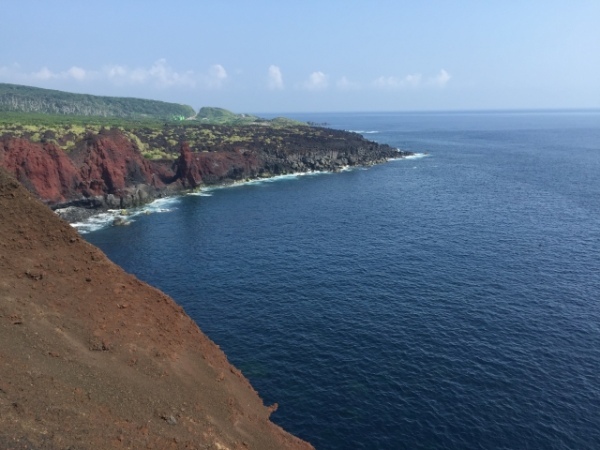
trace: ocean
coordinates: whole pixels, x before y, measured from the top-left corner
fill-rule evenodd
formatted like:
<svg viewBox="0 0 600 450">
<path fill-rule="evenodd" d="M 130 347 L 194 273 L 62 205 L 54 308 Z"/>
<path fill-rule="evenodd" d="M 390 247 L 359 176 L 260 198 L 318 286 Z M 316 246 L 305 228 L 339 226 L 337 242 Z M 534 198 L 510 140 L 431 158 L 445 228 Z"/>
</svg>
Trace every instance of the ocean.
<svg viewBox="0 0 600 450">
<path fill-rule="evenodd" d="M 117 264 L 172 296 L 245 374 L 267 404 L 279 403 L 272 420 L 321 449 L 600 449 L 600 111 L 290 114 L 291 118 L 329 124 L 333 128 L 356 131 L 373 140 L 417 153 L 416 157 L 343 172 L 287 176 L 163 200 L 152 213 L 134 216 L 129 227 L 95 227 L 83 236 L 103 250 Z"/>
</svg>

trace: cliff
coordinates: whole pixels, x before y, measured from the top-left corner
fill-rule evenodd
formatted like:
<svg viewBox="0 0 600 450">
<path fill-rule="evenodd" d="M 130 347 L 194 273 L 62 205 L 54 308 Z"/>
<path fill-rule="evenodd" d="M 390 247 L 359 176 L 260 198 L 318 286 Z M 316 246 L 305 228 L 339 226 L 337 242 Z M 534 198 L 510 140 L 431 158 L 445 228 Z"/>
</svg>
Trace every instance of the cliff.
<svg viewBox="0 0 600 450">
<path fill-rule="evenodd" d="M 307 449 L 313 447 L 287 433 L 268 420 L 273 408 L 266 407 L 242 374 L 228 362 L 221 350 L 205 336 L 179 306 L 163 293 L 141 282 L 109 261 L 101 251 L 82 240 L 75 231 L 37 200 L 8 174 L 0 168 L 0 343 L 0 449 L 119 449 L 146 448 L 169 449 Z M 53 195 L 65 195 L 73 186 L 68 178 L 65 183 L 52 186 Z M 29 172 L 30 181 L 36 184 L 37 176 Z M 58 156 L 50 171 L 57 167 L 62 157 Z"/>
<path fill-rule="evenodd" d="M 100 207 L 110 207 L 119 208 L 139 205 L 167 191 L 161 177 L 169 177 L 170 173 L 144 159 L 133 143 L 118 133 L 101 133 L 96 135 L 90 135 L 73 151 L 68 154 L 52 143 L 33 143 L 25 139 L 17 138 L 8 138 L 0 139 L 0 167 L 4 168 L 37 197 L 49 205 L 67 205 L 72 204 L 89 208 Z"/>
<path fill-rule="evenodd" d="M 134 130 L 136 134 L 117 129 L 102 129 L 97 132 L 89 132 L 67 153 L 54 142 L 33 142 L 29 139 L 8 134 L 0 139 L 0 167 L 4 167 L 35 195 L 53 207 L 77 206 L 91 208 L 126 208 L 143 204 L 154 198 L 205 185 L 211 185 L 296 172 L 318 171 L 336 171 L 346 166 L 365 165 L 383 162 L 390 158 L 404 156 L 408 153 L 369 141 L 354 133 L 307 126 L 288 128 L 196 126 L 185 128 L 169 128 L 161 134 L 153 130 L 145 129 Z M 177 151 L 180 156 L 155 160 L 145 159 L 140 147 L 146 145 L 144 140 L 161 141 L 167 132 L 178 135 L 180 143 L 176 149 L 171 148 L 169 152 Z"/>
</svg>

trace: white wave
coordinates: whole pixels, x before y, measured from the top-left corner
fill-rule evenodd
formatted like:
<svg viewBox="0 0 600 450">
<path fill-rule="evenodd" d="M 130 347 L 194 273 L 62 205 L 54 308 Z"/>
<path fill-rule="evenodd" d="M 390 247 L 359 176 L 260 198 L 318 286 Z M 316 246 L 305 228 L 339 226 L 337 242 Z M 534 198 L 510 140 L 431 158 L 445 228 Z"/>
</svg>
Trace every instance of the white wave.
<svg viewBox="0 0 600 450">
<path fill-rule="evenodd" d="M 175 205 L 181 201 L 180 196 L 173 196 L 169 197 L 165 197 L 156 199 L 150 203 L 142 207 L 135 209 L 140 210 L 148 209 L 152 211 L 165 210 L 171 210 L 170 207 Z"/>
<path fill-rule="evenodd" d="M 113 209 L 101 212 L 90 217 L 81 222 L 72 223 L 70 224 L 82 234 L 93 232 L 112 225 L 117 218 L 121 218 L 128 224 L 134 222 L 137 216 L 155 213 L 164 213 L 173 211 L 172 206 L 179 202 L 181 198 L 180 196 L 173 196 L 156 199 L 152 202 L 142 207 L 127 209 Z M 216 186 L 204 187 L 197 191 L 186 193 L 191 196 L 211 197 L 213 191 L 217 190 L 249 185 L 258 185 L 287 180 L 292 180 L 306 176 L 327 175 L 335 173 L 330 171 L 310 171 L 306 172 L 297 172 L 264 178 L 253 179 Z M 343 166 L 337 171 L 342 172 L 356 170 L 367 170 L 367 168 L 362 166 Z M 414 159 L 419 154 L 405 158 L 393 158 L 396 159 Z"/>
<path fill-rule="evenodd" d="M 91 216 L 80 222 L 71 223 L 71 226 L 77 229 L 79 233 L 84 234 L 102 229 L 113 224 L 116 218 L 121 218 L 127 225 L 135 221 L 135 217 L 142 215 L 146 215 L 154 213 L 164 213 L 173 211 L 172 206 L 180 201 L 179 197 L 165 197 L 154 200 L 150 203 L 143 206 L 129 209 L 110 209 Z"/>
<path fill-rule="evenodd" d="M 261 178 L 249 179 L 242 181 L 237 181 L 232 183 L 208 187 L 201 188 L 201 190 L 196 192 L 190 193 L 187 195 L 202 196 L 212 196 L 212 191 L 250 185 L 258 185 L 287 180 L 293 180 L 305 176 L 324 175 L 334 173 L 329 171 L 310 171 L 306 172 L 297 172 L 269 177 L 267 178 Z"/>
<path fill-rule="evenodd" d="M 424 158 L 429 156 L 429 154 L 427 153 L 415 153 L 412 155 L 407 156 L 403 159 L 409 159 L 411 160 Z"/>
<path fill-rule="evenodd" d="M 347 131 L 359 134 L 374 134 L 379 133 L 379 131 L 373 130 L 368 131 L 366 130 L 347 130 Z"/>
<path fill-rule="evenodd" d="M 415 153 L 415 154 L 407 156 L 403 156 L 395 158 L 391 158 L 387 161 L 394 161 L 411 160 L 420 159 L 426 157 L 430 156 L 429 155 L 428 153 Z"/>
<path fill-rule="evenodd" d="M 96 231 L 111 225 L 117 216 L 117 214 L 111 211 L 97 214 L 90 217 L 81 222 L 71 223 L 71 226 L 75 228 L 81 234 L 85 234 L 91 232 Z"/>
</svg>

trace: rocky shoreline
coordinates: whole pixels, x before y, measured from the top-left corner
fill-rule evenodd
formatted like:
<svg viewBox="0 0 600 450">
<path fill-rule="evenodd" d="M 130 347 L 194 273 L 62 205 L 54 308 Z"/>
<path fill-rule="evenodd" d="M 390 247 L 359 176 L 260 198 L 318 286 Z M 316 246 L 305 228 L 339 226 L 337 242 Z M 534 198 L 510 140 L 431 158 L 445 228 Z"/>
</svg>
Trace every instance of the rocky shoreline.
<svg viewBox="0 0 600 450">
<path fill-rule="evenodd" d="M 268 130 L 268 140 L 278 144 L 238 144 L 220 145 L 212 151 L 192 149 L 185 140 L 180 143 L 178 156 L 174 159 L 148 160 L 144 158 L 137 143 L 118 129 L 103 130 L 95 134 L 89 133 L 69 154 L 53 143 L 35 143 L 26 139 L 7 136 L 0 138 L 0 167 L 4 167 L 35 195 L 69 222 L 79 222 L 103 211 L 113 209 L 118 210 L 139 207 L 160 198 L 178 195 L 203 187 L 216 186 L 288 174 L 321 171 L 337 172 L 347 167 L 374 165 L 412 154 L 366 140 L 356 133 L 306 126 L 301 134 L 294 134 L 286 130 Z"/>
<path fill-rule="evenodd" d="M 318 173 L 336 173 L 358 167 L 366 167 L 385 163 L 391 159 L 381 160 L 371 164 L 356 166 L 342 166 L 331 171 L 327 171 L 323 170 L 302 172 L 297 171 L 293 172 L 288 172 L 277 175 L 265 176 L 237 181 L 225 181 L 217 184 L 200 186 L 194 189 L 182 189 L 178 191 L 166 193 L 157 191 L 156 196 L 148 195 L 144 197 L 145 202 L 132 204 L 128 207 L 118 208 L 122 203 L 116 203 L 111 199 L 111 195 L 107 195 L 108 198 L 100 197 L 89 199 L 76 200 L 65 204 L 54 205 L 51 209 L 62 219 L 72 224 L 80 223 L 96 216 L 108 213 L 114 216 L 112 224 L 116 226 L 127 225 L 130 223 L 128 217 L 137 210 L 141 209 L 143 213 L 150 214 L 151 210 L 143 208 L 150 205 L 156 200 L 174 198 L 200 191 L 204 189 L 225 188 L 237 185 L 262 181 L 288 175 L 304 175 Z"/>
</svg>

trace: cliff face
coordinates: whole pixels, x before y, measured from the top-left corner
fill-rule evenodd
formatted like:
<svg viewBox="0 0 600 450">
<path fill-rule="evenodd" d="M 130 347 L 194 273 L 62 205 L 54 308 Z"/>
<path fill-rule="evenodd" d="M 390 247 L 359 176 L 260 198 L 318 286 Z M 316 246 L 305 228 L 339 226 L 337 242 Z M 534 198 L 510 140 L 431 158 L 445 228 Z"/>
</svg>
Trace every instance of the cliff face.
<svg viewBox="0 0 600 450">
<path fill-rule="evenodd" d="M 216 448 L 221 449 L 307 449 L 312 447 L 287 433 L 268 420 L 273 408 L 266 407 L 241 373 L 229 363 L 220 349 L 205 336 L 179 306 L 164 294 L 138 280 L 110 262 L 101 251 L 82 240 L 75 231 L 37 200 L 0 168 L 0 343 L 0 449 L 119 449 L 142 448 L 178 449 Z"/>
<path fill-rule="evenodd" d="M 0 140 L 0 167 L 4 167 L 39 198 L 52 206 L 69 206 L 124 208 L 141 205 L 156 197 L 199 186 L 238 181 L 250 178 L 319 170 L 335 171 L 347 166 L 375 164 L 408 154 L 387 146 L 371 142 L 354 133 L 306 127 L 290 129 L 255 128 L 245 127 L 234 128 L 220 127 L 219 131 L 222 141 L 212 143 L 209 152 L 202 143 L 199 148 L 193 148 L 183 140 L 179 156 L 175 161 L 149 161 L 143 157 L 137 143 L 118 130 L 103 130 L 96 134 L 89 133 L 68 155 L 54 144 L 32 143 L 23 138 L 5 137 Z"/>
<path fill-rule="evenodd" d="M 165 175 L 150 162 L 143 157 L 135 144 L 118 131 L 107 131 L 96 135 L 90 135 L 82 142 L 69 155 L 78 170 L 80 181 L 79 194 L 86 198 L 95 198 L 109 206 L 116 207 L 126 207 L 140 205 L 164 191 L 165 185 L 163 177 L 169 178 L 170 172 Z"/>
<path fill-rule="evenodd" d="M 89 136 L 68 154 L 52 143 L 41 144 L 18 138 L 5 138 L 0 141 L 0 165 L 11 173 L 38 198 L 51 205 L 74 203 L 81 206 L 121 208 L 140 205 L 168 191 L 165 181 L 172 181 L 173 175 L 171 170 L 147 160 L 143 157 L 134 143 L 119 132 L 111 131 Z"/>
<path fill-rule="evenodd" d="M 80 182 L 78 171 L 66 154 L 54 144 L 33 144 L 26 140 L 20 139 L 6 139 L 0 142 L 0 167 L 3 167 L 13 174 L 22 184 L 41 198 L 52 203 L 63 202 L 77 195 Z"/>
<path fill-rule="evenodd" d="M 180 157 L 174 165 L 176 173 L 175 179 L 181 182 L 185 188 L 194 188 L 203 184 L 209 185 L 227 181 L 234 181 L 256 177 L 264 163 L 256 152 L 252 152 L 245 149 L 235 149 L 228 151 L 202 152 L 192 152 L 188 144 L 184 143 L 181 147 Z"/>
</svg>

